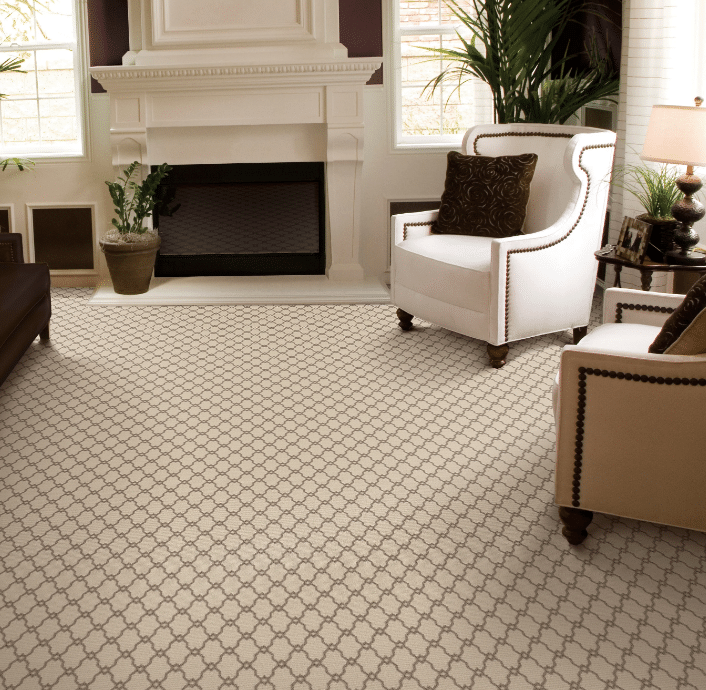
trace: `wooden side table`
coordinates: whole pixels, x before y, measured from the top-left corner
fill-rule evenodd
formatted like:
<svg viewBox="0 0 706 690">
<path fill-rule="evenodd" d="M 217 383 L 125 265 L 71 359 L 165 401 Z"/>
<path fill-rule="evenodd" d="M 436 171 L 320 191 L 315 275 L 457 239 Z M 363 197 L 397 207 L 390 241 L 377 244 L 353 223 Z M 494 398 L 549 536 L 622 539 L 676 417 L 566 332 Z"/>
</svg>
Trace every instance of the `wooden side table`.
<svg viewBox="0 0 706 690">
<path fill-rule="evenodd" d="M 615 256 L 615 245 L 607 245 L 594 253 L 599 263 L 615 265 L 615 278 L 613 287 L 621 287 L 620 277 L 623 266 L 639 270 L 641 277 L 641 286 L 643 291 L 649 291 L 652 281 L 652 273 L 657 272 L 675 272 L 675 286 L 679 282 L 686 288 L 685 292 L 693 281 L 688 280 L 693 276 L 690 274 L 696 274 L 695 279 L 701 274 L 706 273 L 706 265 L 687 265 L 667 264 L 646 260 L 640 264 L 634 263 L 626 259 Z"/>
</svg>

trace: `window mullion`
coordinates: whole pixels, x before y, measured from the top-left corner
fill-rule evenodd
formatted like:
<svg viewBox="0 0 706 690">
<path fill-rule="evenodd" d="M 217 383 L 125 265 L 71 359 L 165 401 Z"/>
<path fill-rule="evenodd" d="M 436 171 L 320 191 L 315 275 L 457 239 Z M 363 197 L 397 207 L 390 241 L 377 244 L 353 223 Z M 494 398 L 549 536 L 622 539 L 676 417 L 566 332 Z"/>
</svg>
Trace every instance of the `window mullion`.
<svg viewBox="0 0 706 690">
<path fill-rule="evenodd" d="M 38 68 L 38 63 L 37 54 L 34 50 L 34 69 L 35 83 L 36 95 L 37 113 L 37 117 L 39 140 L 39 146 L 41 147 L 43 142 L 42 135 L 42 121 L 40 103 L 39 91 Z"/>
</svg>

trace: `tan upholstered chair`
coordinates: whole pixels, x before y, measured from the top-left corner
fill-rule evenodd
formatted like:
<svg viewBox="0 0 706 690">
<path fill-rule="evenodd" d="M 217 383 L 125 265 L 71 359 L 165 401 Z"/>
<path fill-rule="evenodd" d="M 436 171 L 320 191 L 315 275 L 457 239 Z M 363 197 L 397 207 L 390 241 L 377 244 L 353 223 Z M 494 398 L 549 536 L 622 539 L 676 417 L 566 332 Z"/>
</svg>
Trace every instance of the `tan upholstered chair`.
<svg viewBox="0 0 706 690">
<path fill-rule="evenodd" d="M 582 329 L 588 324 L 597 269 L 594 253 L 601 244 L 615 141 L 614 132 L 588 128 L 533 124 L 483 125 L 468 130 L 463 141 L 463 153 L 495 156 L 536 152 L 538 160 L 531 186 L 523 235 L 498 239 L 460 235 L 433 234 L 430 227 L 439 214 L 435 211 L 397 215 L 392 217 L 391 297 L 398 310 L 401 329 L 410 329 L 413 315 L 457 332 L 487 342 L 492 365 L 500 368 L 505 362 L 508 342 L 566 329 Z"/>
<path fill-rule="evenodd" d="M 667 317 L 681 302 L 684 296 L 619 289 L 608 289 L 604 300 L 604 324 L 589 333 L 578 345 L 564 347 L 554 392 L 554 406 L 557 429 L 555 497 L 564 526 L 563 534 L 572 545 L 582 542 L 594 511 L 706 532 L 706 355 L 672 355 L 647 353 Z"/>
</svg>

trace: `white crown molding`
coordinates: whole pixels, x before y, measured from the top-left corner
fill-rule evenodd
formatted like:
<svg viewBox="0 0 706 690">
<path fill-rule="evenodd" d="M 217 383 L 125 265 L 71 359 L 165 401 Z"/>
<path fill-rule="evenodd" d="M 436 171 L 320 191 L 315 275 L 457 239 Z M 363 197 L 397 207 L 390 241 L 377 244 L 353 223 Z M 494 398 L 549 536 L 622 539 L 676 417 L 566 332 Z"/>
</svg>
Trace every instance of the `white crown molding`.
<svg viewBox="0 0 706 690">
<path fill-rule="evenodd" d="M 163 90 L 187 89 L 192 90 L 209 89 L 221 87 L 234 88 L 241 86 L 268 86 L 321 85 L 355 83 L 366 83 L 382 63 L 382 58 L 350 58 L 342 61 L 296 64 L 236 65 L 184 67 L 160 67 L 122 66 L 90 68 L 91 75 L 108 91 Z"/>
</svg>

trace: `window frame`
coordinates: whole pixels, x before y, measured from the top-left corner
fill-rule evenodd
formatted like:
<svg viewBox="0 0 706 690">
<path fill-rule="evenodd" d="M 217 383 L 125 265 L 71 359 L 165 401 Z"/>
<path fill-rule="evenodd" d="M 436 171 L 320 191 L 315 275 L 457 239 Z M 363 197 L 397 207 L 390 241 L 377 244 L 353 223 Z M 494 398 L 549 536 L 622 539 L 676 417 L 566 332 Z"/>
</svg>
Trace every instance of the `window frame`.
<svg viewBox="0 0 706 690">
<path fill-rule="evenodd" d="M 58 163 L 66 161 L 79 162 L 91 160 L 89 106 L 90 78 L 88 74 L 88 39 L 87 0 L 72 0 L 75 42 L 60 42 L 24 44 L 0 45 L 0 62 L 4 59 L 3 54 L 27 50 L 73 49 L 74 90 L 77 112 L 78 148 L 68 151 L 46 151 L 27 149 L 17 147 L 1 148 L 0 158 L 18 157 L 30 159 L 38 163 Z"/>
<path fill-rule="evenodd" d="M 391 153 L 412 153 L 460 150 L 464 133 L 431 136 L 402 134 L 402 86 L 400 77 L 402 68 L 401 39 L 402 35 L 444 35 L 455 36 L 458 25 L 427 25 L 402 30 L 400 23 L 399 0 L 385 0 L 388 10 L 383 14 L 387 24 L 385 31 L 388 43 L 392 69 L 388 73 L 387 81 L 388 123 L 390 149 Z M 443 109 L 443 100 L 439 107 Z"/>
</svg>

